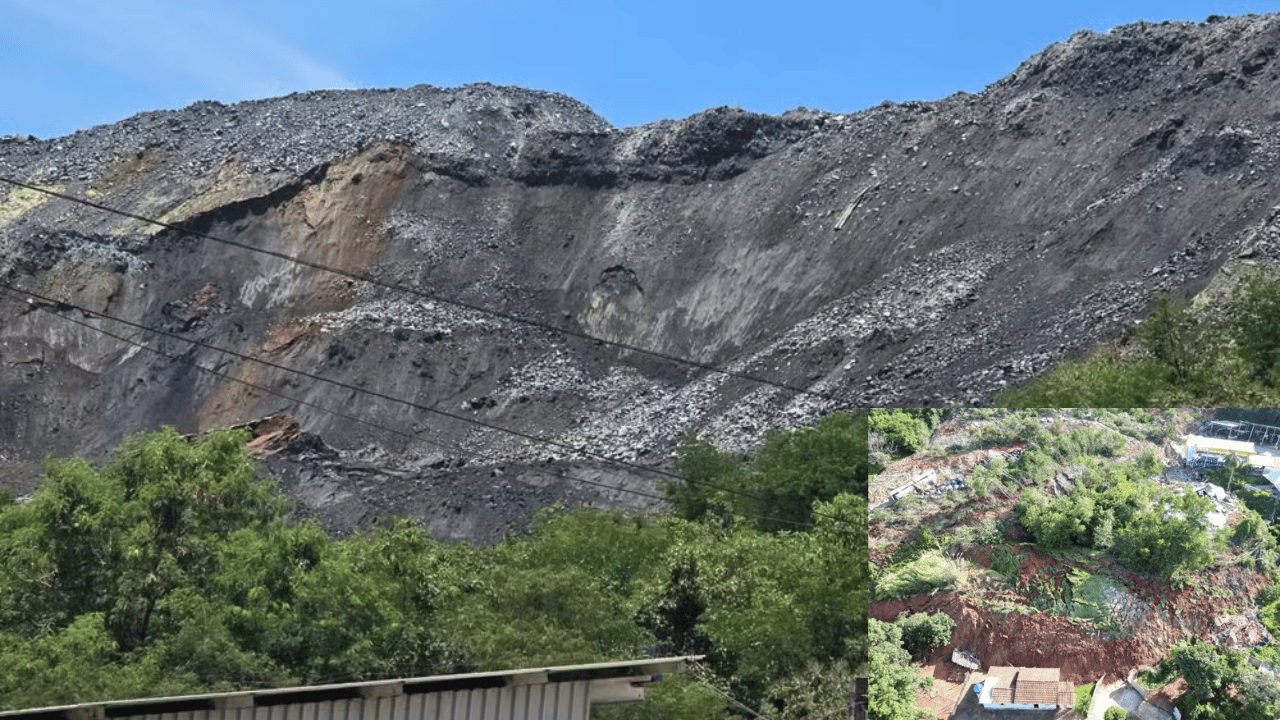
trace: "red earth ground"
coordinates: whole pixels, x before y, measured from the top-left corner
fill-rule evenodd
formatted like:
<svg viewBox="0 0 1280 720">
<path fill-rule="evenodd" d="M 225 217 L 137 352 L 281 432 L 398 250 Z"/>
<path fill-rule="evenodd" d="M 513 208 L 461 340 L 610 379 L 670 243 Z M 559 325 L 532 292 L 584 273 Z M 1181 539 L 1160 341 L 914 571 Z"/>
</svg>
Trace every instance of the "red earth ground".
<svg viewBox="0 0 1280 720">
<path fill-rule="evenodd" d="M 1229 645 L 1248 645 L 1261 639 L 1262 627 L 1248 613 L 1257 594 L 1268 583 L 1265 576 L 1240 566 L 1210 569 L 1199 574 L 1202 590 L 1192 587 L 1174 588 L 1151 577 L 1129 571 L 1109 560 L 1097 561 L 1056 560 L 1034 547 L 1009 545 L 1023 559 L 1016 589 L 1003 580 L 977 576 L 962 593 L 946 592 L 870 603 L 871 617 L 890 622 L 903 612 L 944 612 L 957 623 L 950 645 L 934 650 L 924 664 L 943 663 L 948 666 L 953 647 L 976 652 L 984 668 L 1000 665 L 1060 668 L 1063 679 L 1078 684 L 1096 681 L 1103 673 L 1124 678 L 1130 669 L 1158 664 L 1175 642 L 1194 636 L 1211 642 L 1216 638 L 1227 640 Z M 1030 606 L 1033 583 L 1060 589 L 1072 567 L 1110 574 L 1138 601 L 1129 617 L 1119 619 L 1122 627 L 1119 633 L 1101 631 L 1088 621 L 1040 612 L 999 612 L 990 607 L 995 601 Z M 990 567 L 989 548 L 969 553 L 968 559 L 981 567 Z M 1229 589 L 1230 597 L 1214 597 L 1207 588 Z M 950 673 L 953 668 L 940 668 L 937 672 Z M 1235 631 L 1232 639 L 1223 635 Z"/>
</svg>

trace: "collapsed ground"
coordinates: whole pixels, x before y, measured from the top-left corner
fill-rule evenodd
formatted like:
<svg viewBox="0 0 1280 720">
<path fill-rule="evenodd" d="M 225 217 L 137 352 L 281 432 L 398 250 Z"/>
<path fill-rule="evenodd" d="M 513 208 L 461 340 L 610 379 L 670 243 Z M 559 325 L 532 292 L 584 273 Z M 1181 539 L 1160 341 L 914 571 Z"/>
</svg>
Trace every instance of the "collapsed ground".
<svg viewBox="0 0 1280 720">
<path fill-rule="evenodd" d="M 15 187 L 0 190 L 0 282 L 62 302 L 175 334 L 143 339 L 160 350 L 286 394 L 254 392 L 53 317 L 16 296 L 0 296 L 0 484 L 29 493 L 45 455 L 101 457 L 128 434 L 169 424 L 189 433 L 286 412 L 340 455 L 342 467 L 302 466 L 296 477 L 320 499 L 345 492 L 380 511 L 421 486 L 445 488 L 449 472 L 478 487 L 459 512 L 480 514 L 505 483 L 546 484 L 543 468 L 652 491 L 649 474 L 599 465 L 457 419 L 416 413 L 399 404 L 228 359 L 226 349 L 434 408 L 645 464 L 669 467 L 669 452 L 684 433 L 694 430 L 724 447 L 754 448 L 768 428 L 805 426 L 828 412 L 854 406 L 982 404 L 999 390 L 1132 325 L 1158 291 L 1196 292 L 1230 261 L 1274 259 L 1280 244 L 1275 178 L 1280 176 L 1280 65 L 1275 56 L 1280 17 L 1249 17 L 1198 23 L 1141 24 L 1074 36 L 1039 53 L 981 94 L 882 106 L 847 115 L 801 109 L 774 118 L 722 107 L 678 121 L 617 130 L 577 101 L 549 93 L 493 86 L 312 93 L 232 105 L 207 102 L 146 114 L 58 139 L 0 138 L 0 174 L 241 244 L 530 318 L 545 326 L 533 327 L 357 282 Z M 732 369 L 810 391 L 802 394 L 568 338 L 549 325 Z M 423 507 L 424 518 L 456 537 L 477 537 L 446 508 Z M 348 410 L 401 436 L 337 417 L 316 407 Z M 372 466 L 357 483 L 344 468 Z"/>
<path fill-rule="evenodd" d="M 1108 553 L 1079 547 L 1050 552 L 1035 545 L 1033 535 L 1019 523 L 1014 508 L 1025 487 L 1017 486 L 979 500 L 971 490 L 949 489 L 941 494 L 915 495 L 892 506 L 885 501 L 891 491 L 935 469 L 944 478 L 970 476 L 993 455 L 1008 455 L 1014 443 L 1005 443 L 996 451 L 986 448 L 950 454 L 988 420 L 949 421 L 936 431 L 931 449 L 889 466 L 872 483 L 871 546 L 871 559 L 879 579 L 901 548 L 932 543 L 954 567 L 960 588 L 872 601 L 871 617 L 892 622 L 900 613 L 943 612 L 957 622 L 951 643 L 930 653 L 923 662 L 942 678 L 964 669 L 949 662 L 953 647 L 976 653 L 983 667 L 1002 665 L 1061 668 L 1063 679 L 1080 685 L 1098 680 L 1099 676 L 1124 677 L 1130 670 L 1159 663 L 1177 641 L 1192 637 L 1234 649 L 1248 648 L 1273 639 L 1260 621 L 1253 601 L 1268 582 L 1267 576 L 1245 565 L 1242 551 L 1232 546 L 1208 568 L 1171 582 L 1123 567 Z M 1160 450 L 1163 463 L 1175 463 L 1172 445 L 1127 436 L 1114 462 L 1126 461 L 1146 449 Z M 1169 487 L 1189 490 L 1188 473 L 1175 466 L 1167 468 L 1160 481 Z M 1185 429 L 1191 417 L 1174 411 L 1154 414 L 1153 421 Z M 1095 419 L 1064 418 L 1067 427 L 1101 426 Z M 1228 517 L 1228 534 L 1241 517 L 1238 505 Z M 1048 486 L 1052 488 L 1068 481 L 1063 467 Z"/>
</svg>

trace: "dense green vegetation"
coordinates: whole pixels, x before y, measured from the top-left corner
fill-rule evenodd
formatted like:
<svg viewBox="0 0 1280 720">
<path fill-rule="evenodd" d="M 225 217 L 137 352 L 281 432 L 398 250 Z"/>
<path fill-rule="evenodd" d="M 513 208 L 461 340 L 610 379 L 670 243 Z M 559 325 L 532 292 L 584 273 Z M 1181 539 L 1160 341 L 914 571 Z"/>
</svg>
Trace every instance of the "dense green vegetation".
<svg viewBox="0 0 1280 720">
<path fill-rule="evenodd" d="M 894 456 L 904 457 L 920 451 L 927 443 L 934 429 L 946 418 L 947 410 L 938 408 L 874 408 L 869 411 L 868 428 L 873 438 L 878 437 L 885 442 L 875 450 L 890 452 Z"/>
<path fill-rule="evenodd" d="M 245 458 L 242 435 L 224 430 L 190 443 L 170 430 L 134 437 L 101 469 L 78 460 L 50 462 L 41 486 L 29 502 L 0 505 L 0 709 L 170 694 L 626 659 L 662 654 L 705 654 L 711 674 L 702 683 L 688 676 L 655 685 L 646 704 L 601 708 L 602 718 L 726 718 L 730 705 L 722 691 L 777 718 L 823 718 L 826 706 L 847 709 L 850 678 L 865 670 L 867 607 L 865 465 L 851 461 L 859 452 L 848 431 L 863 421 L 856 416 L 834 416 L 815 429 L 773 435 L 756 458 L 733 458 L 737 470 L 716 476 L 725 485 L 767 494 L 791 523 L 785 531 L 752 515 L 757 500 L 707 494 L 715 513 L 638 516 L 580 508 L 543 510 L 529 534 L 483 548 L 435 541 L 420 525 L 404 520 L 346 538 L 330 538 L 315 523 L 289 521 L 284 496 Z M 716 462 L 717 450 L 700 445 L 702 455 Z"/>
<path fill-rule="evenodd" d="M 822 419 L 817 427 L 790 432 L 771 432 L 754 458 L 721 451 L 695 436 L 685 436 L 676 451 L 677 468 L 683 480 L 668 484 L 664 489 L 677 515 L 687 520 L 713 523 L 727 528 L 748 523 L 762 530 L 796 529 L 813 521 L 814 502 L 830 499 L 843 492 L 866 497 L 868 477 L 867 452 L 867 416 L 864 411 L 832 414 Z"/>
<path fill-rule="evenodd" d="M 1156 453 L 1149 449 L 1128 460 L 1120 459 L 1128 437 L 1160 443 L 1168 434 L 1171 423 L 1144 410 L 1076 410 L 1074 419 L 1053 411 L 1027 410 L 970 411 L 988 420 L 969 431 L 969 441 L 973 447 L 1005 446 L 1016 443 L 1025 446 L 1014 460 L 997 456 L 974 468 L 968 480 L 968 491 L 979 503 L 989 497 L 1018 498 L 1016 512 L 1019 523 L 1034 536 L 1036 544 L 1049 551 L 1083 548 L 1109 552 L 1129 568 L 1168 578 L 1205 567 L 1213 561 L 1205 519 L 1212 505 L 1206 498 L 1176 493 L 1146 481 L 1162 471 Z M 901 562 L 899 558 L 877 578 L 876 598 L 957 586 L 962 574 L 949 570 L 940 554 L 925 561 Z M 1254 514 L 1249 514 L 1234 539 L 1262 562 L 1269 563 L 1274 542 Z M 968 534 L 953 529 L 953 543 L 935 542 L 936 548 L 998 543 L 1004 534 L 997 527 L 972 528 Z M 1073 477 L 1071 491 L 1050 499 L 1041 489 L 1066 470 Z"/>
<path fill-rule="evenodd" d="M 1177 643 L 1163 662 L 1140 677 L 1151 687 L 1158 687 L 1181 675 L 1190 686 L 1190 690 L 1177 700 L 1177 704 L 1185 720 L 1270 720 L 1280 714 L 1280 678 L 1272 674 L 1261 672 L 1250 663 L 1246 653 L 1206 644 L 1194 640 Z"/>
<path fill-rule="evenodd" d="M 1106 570 L 1107 557 L 1138 571 L 1200 587 L 1195 572 L 1209 565 L 1237 563 L 1269 574 L 1275 571 L 1277 534 L 1271 520 L 1273 496 L 1244 489 L 1246 478 L 1237 467 L 1201 471 L 1213 482 L 1231 490 L 1242 502 L 1241 515 L 1227 531 L 1208 532 L 1209 500 L 1150 481 L 1163 470 L 1155 451 L 1134 452 L 1130 439 L 1160 444 L 1172 435 L 1176 423 L 1196 419 L 1194 411 L 1082 408 L 1070 410 L 988 409 L 953 410 L 950 420 L 957 426 L 946 452 L 1015 445 L 1022 452 L 989 456 L 968 475 L 966 490 L 952 490 L 923 499 L 910 496 L 871 515 L 878 525 L 913 531 L 906 542 L 878 546 L 872 596 L 881 599 L 957 586 L 966 577 L 954 561 L 949 567 L 941 562 L 981 546 L 988 546 L 992 576 L 1001 575 L 1027 599 L 1016 609 L 1069 615 L 1101 631 L 1120 632 L 1107 603 L 1108 588 L 1124 589 Z M 1183 674 L 1194 689 L 1181 703 L 1185 718 L 1272 718 L 1280 708 L 1280 683 L 1250 666 L 1246 655 L 1201 645 L 1180 645 L 1163 667 L 1143 679 L 1153 687 Z M 1073 565 L 1062 584 L 1023 575 L 1021 565 L 1029 553 L 1014 542 L 1029 539 L 1047 556 Z M 1280 582 L 1259 595 L 1259 617 L 1274 636 L 1280 637 Z M 900 617 L 893 640 L 909 655 L 921 655 L 908 641 L 908 625 L 923 625 L 923 616 Z M 916 690 L 904 680 L 891 685 L 907 695 L 894 696 L 886 717 L 910 717 L 897 706 Z M 1280 644 L 1250 649 L 1252 656 L 1280 666 Z M 1272 421 L 1275 409 L 1242 410 L 1254 421 Z M 1003 514 L 1010 500 L 1015 500 L 1012 514 Z M 1087 694 L 1077 693 L 1077 700 L 1087 704 Z"/>
<path fill-rule="evenodd" d="M 1024 491 L 1017 506 L 1020 522 L 1035 536 L 1037 544 L 1053 551 L 1075 546 L 1112 551 L 1121 563 L 1132 569 L 1153 573 L 1167 579 L 1179 573 L 1197 570 L 1210 564 L 1213 559 L 1208 547 L 1205 516 L 1213 508 L 1210 500 L 1196 495 L 1174 493 L 1151 483 L 1124 480 L 1107 486 L 1095 481 L 1086 473 L 1082 482 L 1072 493 L 1050 500 L 1035 489 Z"/>
<path fill-rule="evenodd" d="M 962 562 L 950 559 L 937 550 L 931 550 L 909 561 L 893 565 L 886 569 L 875 579 L 874 599 L 881 600 L 909 596 L 928 592 L 958 590 L 964 586 L 966 572 Z"/>
<path fill-rule="evenodd" d="M 1224 309 L 1200 308 L 1162 296 L 1156 299 L 1151 316 L 1120 340 L 1100 347 L 1085 358 L 1064 360 L 1027 386 L 1008 390 L 996 398 L 995 404 L 1006 407 L 1215 406 L 1255 407 L 1280 405 L 1280 303 L 1280 282 L 1254 278 L 1244 283 Z"/>
<path fill-rule="evenodd" d="M 916 613 L 912 614 L 904 612 L 895 621 L 902 631 L 902 643 L 914 659 L 920 659 L 931 649 L 949 644 L 956 622 L 944 613 Z"/>
<path fill-rule="evenodd" d="M 896 623 L 884 623 L 873 618 L 869 620 L 870 662 L 868 709 L 869 720 L 915 720 L 930 717 L 931 713 L 919 709 L 915 700 L 916 690 L 932 686 L 932 677 L 918 678 L 910 654 L 903 644 L 902 628 Z"/>
</svg>

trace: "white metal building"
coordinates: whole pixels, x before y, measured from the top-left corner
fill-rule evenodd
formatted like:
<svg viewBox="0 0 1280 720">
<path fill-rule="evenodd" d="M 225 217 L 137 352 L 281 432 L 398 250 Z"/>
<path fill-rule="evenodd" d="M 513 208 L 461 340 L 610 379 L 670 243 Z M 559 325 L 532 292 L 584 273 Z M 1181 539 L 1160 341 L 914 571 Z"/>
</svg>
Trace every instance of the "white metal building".
<svg viewBox="0 0 1280 720">
<path fill-rule="evenodd" d="M 1185 458 L 1189 465 L 1222 465 L 1228 455 L 1235 455 L 1243 460 L 1250 468 L 1251 472 L 1265 478 L 1275 489 L 1280 490 L 1280 456 L 1274 448 L 1260 446 L 1249 442 L 1191 435 L 1187 438 Z"/>
<path fill-rule="evenodd" d="M 1253 443 L 1226 439 L 1189 435 L 1187 439 L 1185 459 L 1188 463 L 1192 463 L 1200 456 L 1206 455 L 1220 457 L 1233 454 L 1246 458 L 1258 454 L 1258 449 Z"/>
<path fill-rule="evenodd" d="M 699 655 L 648 660 L 390 680 L 266 690 L 105 702 L 0 713 L 0 718 L 26 720 L 588 720 L 592 705 L 644 700 L 644 685 L 659 680 L 662 674 L 681 670 L 686 661 L 700 659 Z"/>
</svg>

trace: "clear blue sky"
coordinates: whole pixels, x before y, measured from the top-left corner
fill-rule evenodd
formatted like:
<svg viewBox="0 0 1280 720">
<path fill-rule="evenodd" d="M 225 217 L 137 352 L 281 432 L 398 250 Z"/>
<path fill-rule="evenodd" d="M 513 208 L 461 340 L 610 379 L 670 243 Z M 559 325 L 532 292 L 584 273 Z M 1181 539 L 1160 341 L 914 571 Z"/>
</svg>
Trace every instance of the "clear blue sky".
<svg viewBox="0 0 1280 720">
<path fill-rule="evenodd" d="M 564 92 L 585 102 L 618 127 L 683 116 L 721 104 L 774 114 L 799 105 L 841 112 L 860 110 L 884 100 L 938 99 L 959 90 L 974 92 L 1014 70 L 1022 59 L 1079 29 L 1103 30 L 1138 20 L 1202 20 L 1209 16 L 1280 11 L 1280 3 L 1215 0 L 1082 0 L 1058 3 L 910 0 L 645 1 L 365 0 L 0 0 L 0 135 L 15 133 L 52 137 L 153 109 L 179 108 L 203 98 L 229 102 L 318 88 L 403 87 L 421 83 L 450 86 L 482 81 Z"/>
</svg>

